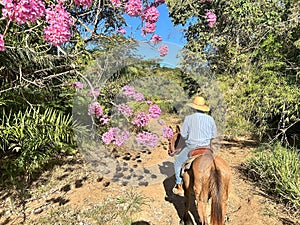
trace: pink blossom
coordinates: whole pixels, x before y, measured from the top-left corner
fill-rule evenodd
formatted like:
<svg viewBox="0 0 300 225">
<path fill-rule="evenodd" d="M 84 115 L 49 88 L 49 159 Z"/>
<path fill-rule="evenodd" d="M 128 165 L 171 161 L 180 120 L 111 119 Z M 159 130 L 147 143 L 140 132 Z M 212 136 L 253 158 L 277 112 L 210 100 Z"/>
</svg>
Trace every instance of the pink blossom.
<svg viewBox="0 0 300 225">
<path fill-rule="evenodd" d="M 125 117 L 129 117 L 129 116 L 133 115 L 133 111 L 129 106 L 125 104 L 120 104 L 122 105 L 118 105 L 118 112 L 123 114 Z"/>
<path fill-rule="evenodd" d="M 157 6 L 158 6 L 165 3 L 165 0 L 154 0 L 154 5 Z"/>
<path fill-rule="evenodd" d="M 166 127 L 163 128 L 163 137 L 169 139 L 173 136 L 173 132 L 172 128 L 166 126 Z"/>
<path fill-rule="evenodd" d="M 117 135 L 120 131 L 120 129 L 115 127 L 111 128 L 110 128 L 108 132 L 107 132 L 102 135 L 102 139 L 105 144 L 109 144 L 110 143 L 114 140 L 115 140 L 115 136 L 117 136 Z"/>
<path fill-rule="evenodd" d="M 88 108 L 88 115 L 93 116 L 91 115 L 95 115 L 97 118 L 103 114 L 103 111 L 101 106 L 98 102 L 94 102 L 90 104 Z"/>
<path fill-rule="evenodd" d="M 151 106 L 152 102 L 151 100 L 147 100 L 146 102 L 149 106 L 150 104 Z"/>
<path fill-rule="evenodd" d="M 70 30 L 67 28 L 57 24 L 55 25 L 49 26 L 45 28 L 44 33 L 44 38 L 48 41 L 53 45 L 55 46 L 59 46 L 66 42 L 70 40 L 71 34 Z"/>
<path fill-rule="evenodd" d="M 112 5 L 120 7 L 119 6 L 121 5 L 121 1 L 119 0 L 110 0 L 112 4 Z"/>
<path fill-rule="evenodd" d="M 167 55 L 168 53 L 168 46 L 165 44 L 161 45 L 158 49 L 158 50 L 160 54 L 161 57 L 162 55 L 162 57 Z"/>
<path fill-rule="evenodd" d="M 104 115 L 98 120 L 103 124 L 107 124 L 110 120 L 108 117 L 108 115 Z"/>
<path fill-rule="evenodd" d="M 159 17 L 159 12 L 155 6 L 150 6 L 152 7 L 148 7 L 144 10 L 144 14 L 142 15 L 142 19 L 146 21 L 147 22 L 152 23 L 156 23 Z"/>
<path fill-rule="evenodd" d="M 125 6 L 125 10 L 128 15 L 133 17 L 140 16 L 142 12 L 142 1 L 140 0 L 129 0 L 127 4 Z"/>
<path fill-rule="evenodd" d="M 90 89 L 89 94 L 92 98 L 93 97 L 97 98 L 100 94 L 100 89 L 96 88 L 97 89 Z"/>
<path fill-rule="evenodd" d="M 78 89 L 82 89 L 83 88 L 83 84 L 80 82 L 74 82 L 73 81 L 72 86 Z"/>
<path fill-rule="evenodd" d="M 149 121 L 149 115 L 146 114 L 142 112 L 138 113 L 132 121 L 132 124 L 138 126 L 138 127 L 142 127 L 148 125 Z"/>
<path fill-rule="evenodd" d="M 124 28 L 120 27 L 119 27 L 117 31 L 116 30 L 117 33 L 126 34 L 126 30 Z"/>
<path fill-rule="evenodd" d="M 77 5 L 82 5 L 84 7 L 91 7 L 92 3 L 92 0 L 74 0 L 74 4 Z"/>
<path fill-rule="evenodd" d="M 160 116 L 161 112 L 161 110 L 158 105 L 154 104 L 155 105 L 151 105 L 149 108 L 149 114 L 151 118 L 158 118 Z"/>
<path fill-rule="evenodd" d="M 45 15 L 45 5 L 43 1 L 35 0 L 21 0 L 19 1 L 7 0 L 2 1 L 4 7 L 2 10 L 2 15 L 14 21 L 18 24 L 23 24 L 27 22 L 28 21 L 33 22 L 37 22 L 35 21 Z"/>
<path fill-rule="evenodd" d="M 107 132 L 103 134 L 102 137 L 102 141 L 106 144 L 108 144 L 112 142 L 114 138 L 112 134 L 109 132 Z"/>
<path fill-rule="evenodd" d="M 126 87 L 125 85 L 122 89 L 122 93 L 126 96 L 129 97 L 133 97 L 135 94 L 135 90 L 133 86 L 126 85 Z"/>
<path fill-rule="evenodd" d="M 114 139 L 113 143 L 118 146 L 122 146 L 130 137 L 130 133 L 126 130 L 124 130 L 120 135 L 119 133 L 116 137 L 115 135 L 115 141 Z"/>
<path fill-rule="evenodd" d="M 217 18 L 215 14 L 213 12 L 209 11 L 207 11 L 206 14 L 206 18 L 208 22 L 208 26 L 211 27 L 212 27 L 212 25 L 216 22 L 216 18 Z"/>
<path fill-rule="evenodd" d="M 141 93 L 135 93 L 133 97 L 136 101 L 140 102 L 144 100 L 145 100 L 144 95 Z"/>
<path fill-rule="evenodd" d="M 158 35 L 156 35 L 156 34 L 152 36 L 151 41 L 154 45 L 158 44 L 162 41 L 162 37 Z"/>
<path fill-rule="evenodd" d="M 137 134 L 136 138 L 137 142 L 138 142 L 147 146 L 154 147 L 158 144 L 158 136 L 149 132 L 142 131 L 144 132 Z"/>
<path fill-rule="evenodd" d="M 44 38 L 48 41 L 53 45 L 55 46 L 59 46 L 66 42 L 71 38 L 71 34 L 70 29 L 72 25 L 73 27 L 73 22 L 70 15 L 61 4 L 58 4 L 54 6 L 53 5 L 48 9 L 46 11 L 46 20 L 49 25 L 45 28 L 44 33 Z"/>
<path fill-rule="evenodd" d="M 144 36 L 149 33 L 154 33 L 156 29 L 156 25 L 157 24 L 153 23 L 146 22 L 146 26 L 144 27 L 142 27 L 142 36 Z"/>
<path fill-rule="evenodd" d="M 112 143 L 118 146 L 119 146 L 123 145 L 125 141 L 127 141 L 130 137 L 130 133 L 126 130 L 122 131 L 117 127 L 112 127 L 114 128 L 110 128 L 110 130 L 102 135 L 102 139 L 105 144 L 109 144 Z"/>
<path fill-rule="evenodd" d="M 5 51 L 4 41 L 4 37 L 1 33 L 0 35 L 0 51 Z"/>
</svg>

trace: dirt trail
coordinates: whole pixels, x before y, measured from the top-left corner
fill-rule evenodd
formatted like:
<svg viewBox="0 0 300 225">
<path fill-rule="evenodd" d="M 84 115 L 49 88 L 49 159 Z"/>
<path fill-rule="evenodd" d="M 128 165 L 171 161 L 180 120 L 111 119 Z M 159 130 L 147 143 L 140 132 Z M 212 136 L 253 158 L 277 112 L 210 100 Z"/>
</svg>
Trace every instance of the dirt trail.
<svg viewBox="0 0 300 225">
<path fill-rule="evenodd" d="M 90 165 L 79 159 L 75 159 L 71 158 L 69 162 L 58 167 L 54 168 L 52 172 L 45 172 L 41 178 L 33 185 L 37 186 L 31 190 L 32 197 L 23 204 L 23 209 L 20 207 L 16 209 L 10 196 L 3 192 L 0 193 L 2 210 L 0 213 L 1 217 L 0 224 L 37 224 L 33 222 L 35 218 L 49 214 L 50 209 L 57 208 L 63 206 L 76 210 L 83 209 L 93 204 L 97 204 L 107 198 L 113 198 L 127 191 L 133 190 L 139 193 L 148 200 L 147 205 L 144 205 L 141 212 L 135 214 L 134 218 L 136 222 L 131 224 L 158 225 L 178 225 L 184 208 L 183 198 L 175 196 L 170 192 L 174 184 L 173 167 L 174 158 L 168 156 L 166 149 L 166 142 L 158 148 L 151 152 L 144 152 L 133 155 L 119 155 L 113 176 L 108 174 L 103 176 L 99 173 L 92 171 Z M 289 215 L 281 205 L 277 205 L 269 199 L 257 188 L 244 178 L 239 169 L 242 163 L 251 155 L 256 144 L 254 141 L 241 140 L 237 141 L 223 142 L 219 154 L 229 163 L 232 170 L 232 175 L 231 188 L 229 198 L 229 205 L 226 224 L 233 225 L 300 225 L 299 221 Z"/>
</svg>

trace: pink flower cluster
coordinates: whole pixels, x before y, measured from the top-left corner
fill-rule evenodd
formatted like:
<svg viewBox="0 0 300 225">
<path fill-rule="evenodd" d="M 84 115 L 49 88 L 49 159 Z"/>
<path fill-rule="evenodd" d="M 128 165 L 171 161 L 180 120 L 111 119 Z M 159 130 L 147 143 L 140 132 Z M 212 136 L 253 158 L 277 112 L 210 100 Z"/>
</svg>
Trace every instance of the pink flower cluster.
<svg viewBox="0 0 300 225">
<path fill-rule="evenodd" d="M 132 86 L 127 85 L 123 87 L 122 90 L 123 95 L 127 96 L 128 97 L 132 98 L 139 102 L 143 101 L 144 99 L 145 101 L 144 95 L 142 93 L 136 92 L 133 86 Z"/>
<path fill-rule="evenodd" d="M 152 104 L 149 108 L 149 114 L 151 118 L 159 118 L 160 114 L 161 114 L 161 110 L 158 105 L 154 104 L 153 106 Z"/>
<path fill-rule="evenodd" d="M 110 120 L 107 115 L 103 115 L 99 120 L 102 124 L 107 124 Z"/>
<path fill-rule="evenodd" d="M 118 112 L 122 114 L 126 117 L 129 117 L 133 115 L 133 111 L 129 106 L 125 104 L 120 104 L 122 105 L 118 105 Z"/>
<path fill-rule="evenodd" d="M 142 132 L 138 134 L 137 134 L 136 138 L 137 142 L 138 142 L 147 146 L 154 147 L 158 144 L 158 136 L 154 134 L 147 132 L 144 131 Z"/>
<path fill-rule="evenodd" d="M 83 84 L 80 82 L 74 82 L 73 81 L 72 86 L 78 89 L 82 89 L 83 88 Z"/>
<path fill-rule="evenodd" d="M 110 130 L 102 135 L 102 139 L 105 144 L 109 144 L 112 143 L 118 146 L 120 146 L 124 144 L 130 137 L 130 133 L 126 130 L 122 131 L 117 127 L 112 127 L 114 128 L 110 128 Z"/>
<path fill-rule="evenodd" d="M 167 45 L 166 44 L 162 44 L 158 49 L 158 50 L 160 54 L 161 57 L 162 55 L 162 57 L 167 55 L 169 50 Z"/>
<path fill-rule="evenodd" d="M 92 0 L 74 0 L 74 4 L 77 5 L 82 5 L 84 7 L 91 7 L 92 3 Z"/>
<path fill-rule="evenodd" d="M 0 34 L 0 51 L 4 51 L 5 50 L 4 39 L 2 34 Z"/>
<path fill-rule="evenodd" d="M 156 24 L 154 23 L 146 22 L 146 23 L 145 27 L 142 27 L 142 36 L 144 36 L 151 33 L 154 33 L 156 29 Z"/>
<path fill-rule="evenodd" d="M 159 12 L 155 6 L 151 6 L 149 7 L 150 6 L 146 7 L 142 16 L 142 19 L 146 21 L 147 22 L 152 23 L 156 23 L 159 17 Z"/>
<path fill-rule="evenodd" d="M 158 35 L 156 35 L 156 34 L 152 36 L 151 41 L 154 45 L 158 44 L 162 41 L 162 37 Z"/>
<path fill-rule="evenodd" d="M 126 86 L 122 87 L 122 92 L 125 96 L 129 97 L 133 97 L 135 93 L 135 90 L 133 86 L 125 85 Z"/>
<path fill-rule="evenodd" d="M 91 97 L 93 97 L 97 98 L 100 94 L 100 89 L 96 88 L 94 89 L 90 89 L 89 93 Z"/>
<path fill-rule="evenodd" d="M 92 116 L 96 116 L 98 119 L 103 113 L 103 111 L 101 106 L 98 102 L 94 102 L 90 104 L 88 108 L 88 115 Z"/>
<path fill-rule="evenodd" d="M 134 125 L 135 125 L 139 127 L 143 127 L 148 125 L 149 121 L 149 115 L 144 113 L 145 112 L 140 112 L 133 118 L 132 123 Z"/>
<path fill-rule="evenodd" d="M 119 7 L 121 5 L 121 1 L 119 0 L 110 0 L 112 4 L 113 5 Z"/>
<path fill-rule="evenodd" d="M 164 127 L 163 130 L 163 137 L 168 139 L 172 137 L 173 136 L 173 132 L 172 128 L 168 127 Z"/>
<path fill-rule="evenodd" d="M 141 0 L 129 0 L 127 4 L 125 6 L 125 10 L 128 15 L 134 17 L 140 16 L 142 12 L 143 9 L 142 2 Z"/>
<path fill-rule="evenodd" d="M 136 94 L 132 97 L 137 101 L 140 102 L 144 100 L 145 100 L 144 95 L 141 93 L 134 93 Z"/>
<path fill-rule="evenodd" d="M 209 27 L 212 27 L 214 23 L 215 23 L 217 18 L 215 14 L 213 12 L 209 11 L 206 12 L 206 17 L 208 24 Z"/>
<path fill-rule="evenodd" d="M 165 0 L 155 0 L 154 3 L 154 4 L 156 7 L 160 5 L 165 3 Z"/>
<path fill-rule="evenodd" d="M 142 35 L 144 36 L 149 33 L 154 33 L 156 29 L 156 23 L 159 17 L 159 12 L 155 6 L 148 6 L 144 9 L 143 14 L 141 17 L 143 21 L 144 19 L 146 22 L 145 27 L 142 28 Z"/>
<path fill-rule="evenodd" d="M 119 27 L 117 31 L 116 30 L 117 33 L 126 34 L 126 30 L 124 28 L 120 27 Z"/>
<path fill-rule="evenodd" d="M 59 46 L 65 42 L 69 41 L 70 37 L 71 39 L 71 34 L 70 29 L 73 25 L 73 23 L 72 19 L 70 15 L 61 4 L 57 4 L 56 6 L 52 5 L 51 8 L 47 9 L 46 12 L 46 20 L 49 25 L 45 28 L 44 33 L 44 38 L 48 41 L 53 45 L 55 46 Z"/>
<path fill-rule="evenodd" d="M 45 15 L 45 5 L 43 1 L 35 0 L 22 0 L 18 1 L 10 0 L 2 0 L 2 3 L 4 6 L 2 10 L 2 14 L 3 16 L 8 18 L 13 21 L 14 21 L 18 24 L 23 24 L 28 21 L 33 22 L 37 22 L 35 21 Z"/>
</svg>

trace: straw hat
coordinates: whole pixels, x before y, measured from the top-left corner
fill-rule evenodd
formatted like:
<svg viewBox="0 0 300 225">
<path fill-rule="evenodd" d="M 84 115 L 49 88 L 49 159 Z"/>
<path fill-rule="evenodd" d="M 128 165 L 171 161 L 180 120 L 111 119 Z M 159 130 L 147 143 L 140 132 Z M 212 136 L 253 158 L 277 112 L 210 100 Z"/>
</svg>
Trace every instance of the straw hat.
<svg viewBox="0 0 300 225">
<path fill-rule="evenodd" d="M 188 103 L 187 105 L 197 110 L 202 110 L 200 111 L 206 112 L 210 111 L 210 107 L 205 104 L 205 102 L 206 102 L 204 98 L 202 97 L 196 96 L 198 97 L 195 97 L 192 103 Z"/>
</svg>

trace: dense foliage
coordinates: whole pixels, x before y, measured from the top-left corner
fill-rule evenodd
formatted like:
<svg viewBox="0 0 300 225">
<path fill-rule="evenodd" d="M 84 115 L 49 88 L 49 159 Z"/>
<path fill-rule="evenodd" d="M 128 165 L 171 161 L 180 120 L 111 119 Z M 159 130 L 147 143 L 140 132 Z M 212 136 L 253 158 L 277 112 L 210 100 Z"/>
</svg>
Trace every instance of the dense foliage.
<svg viewBox="0 0 300 225">
<path fill-rule="evenodd" d="M 0 3 L 0 30 L 2 47 L 0 53 L 0 104 L 1 108 L 0 115 L 0 137 L 1 177 L 2 181 L 8 178 L 12 179 L 20 175 L 26 175 L 29 182 L 32 173 L 43 165 L 52 157 L 61 153 L 66 154 L 74 153 L 74 130 L 76 130 L 72 120 L 72 111 L 75 88 L 71 85 L 81 76 L 81 72 L 90 61 L 102 54 L 106 49 L 114 46 L 124 41 L 123 37 L 114 31 L 125 23 L 122 15 L 123 9 L 114 7 L 109 1 L 94 1 L 86 7 L 73 1 L 32 1 L 28 4 L 24 1 L 17 1 L 11 4 L 7 0 Z M 68 42 L 56 45 L 46 31 L 52 25 L 60 28 L 51 36 L 66 40 L 61 36 L 66 35 L 69 31 L 62 32 L 64 20 L 68 17 L 74 22 L 73 28 L 68 27 L 72 33 Z M 53 10 L 55 5 L 62 10 L 61 4 L 65 4 L 60 18 L 50 13 L 45 19 L 43 7 Z M 16 4 L 25 4 L 18 8 Z M 14 14 L 18 10 L 23 10 L 18 14 Z"/>
<path fill-rule="evenodd" d="M 299 105 L 300 101 L 299 96 L 300 89 L 299 84 L 299 36 L 300 26 L 299 13 L 300 5 L 299 1 L 288 0 L 280 1 L 255 1 L 247 0 L 241 1 L 237 0 L 229 1 L 200 1 L 188 0 L 180 3 L 176 0 L 168 0 L 170 15 L 175 24 L 186 24 L 188 28 L 185 32 L 187 40 L 186 48 L 198 55 L 199 62 L 210 66 L 218 80 L 222 82 L 227 104 L 228 130 L 231 134 L 239 135 L 249 133 L 257 135 L 261 138 L 266 137 L 270 140 L 280 140 L 283 144 L 294 145 L 299 144 L 299 130 L 300 114 Z M 217 17 L 215 24 L 210 26 L 205 14 L 206 10 L 214 12 Z"/>
<path fill-rule="evenodd" d="M 74 152 L 75 141 L 73 133 L 77 126 L 78 125 L 74 124 L 70 115 L 65 115 L 61 112 L 50 108 L 43 111 L 37 107 L 23 111 L 25 112 L 19 111 L 17 113 L 10 111 L 3 111 L 3 116 L 0 120 L 0 149 L 1 147 L 0 155 L 2 162 L 0 168 L 2 172 L 1 183 L 7 179 L 14 180 L 14 178 L 20 175 L 24 176 L 27 181 L 29 181 L 33 172 L 41 168 L 53 156 L 60 153 L 70 153 Z"/>
</svg>

